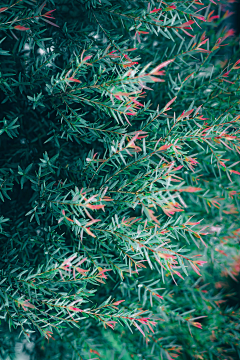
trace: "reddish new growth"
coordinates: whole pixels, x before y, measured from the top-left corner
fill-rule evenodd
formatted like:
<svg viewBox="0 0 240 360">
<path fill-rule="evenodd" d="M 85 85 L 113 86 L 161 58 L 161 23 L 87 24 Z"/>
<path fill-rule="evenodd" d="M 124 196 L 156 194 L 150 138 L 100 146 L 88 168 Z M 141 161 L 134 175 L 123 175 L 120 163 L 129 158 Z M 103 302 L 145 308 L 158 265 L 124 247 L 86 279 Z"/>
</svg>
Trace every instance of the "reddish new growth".
<svg viewBox="0 0 240 360">
<path fill-rule="evenodd" d="M 172 216 L 170 215 L 174 215 L 177 212 L 182 212 L 183 210 L 182 208 L 181 210 L 181 205 L 176 202 L 169 202 L 168 204 L 162 207 L 163 210 L 165 214 L 169 216 L 170 217 Z"/>
<path fill-rule="evenodd" d="M 19 302 L 19 303 L 26 312 L 28 309 L 28 308 L 33 309 L 35 308 L 35 306 L 31 304 L 28 300 L 25 300 L 23 303 Z"/>
<path fill-rule="evenodd" d="M 162 8 L 158 8 L 157 10 L 156 6 L 151 12 L 150 10 L 150 15 L 152 13 L 156 13 L 162 10 Z"/>
<path fill-rule="evenodd" d="M 153 327 L 157 325 L 158 324 L 154 321 L 150 321 L 150 318 L 140 318 L 138 319 L 130 318 L 128 319 L 133 320 L 133 323 L 137 329 L 141 332 L 144 337 L 145 337 L 145 334 L 141 327 L 138 325 L 136 321 L 140 322 L 140 323 L 148 326 L 150 330 L 154 333 Z"/>
<path fill-rule="evenodd" d="M 52 15 L 52 14 L 56 9 L 53 10 L 48 11 L 44 14 L 36 15 L 32 17 L 25 19 L 17 20 L 17 18 L 16 17 L 15 22 L 20 21 L 28 20 L 36 18 L 35 19 L 41 18 L 44 21 L 52 25 L 52 26 L 59 27 L 59 26 L 52 22 L 46 19 L 56 19 L 50 15 Z M 13 29 L 21 31 L 26 31 L 31 30 L 29 29 L 31 28 L 20 25 L 17 25 L 13 27 L 15 28 Z M 9 9 L 6 7 L 2 8 L 0 8 L 0 13 L 7 10 Z M 39 12 L 41 12 L 46 5 L 46 3 L 38 9 L 42 10 Z"/>
<path fill-rule="evenodd" d="M 192 325 L 200 329 L 202 329 L 202 327 L 201 323 L 197 322 L 192 322 Z"/>
</svg>

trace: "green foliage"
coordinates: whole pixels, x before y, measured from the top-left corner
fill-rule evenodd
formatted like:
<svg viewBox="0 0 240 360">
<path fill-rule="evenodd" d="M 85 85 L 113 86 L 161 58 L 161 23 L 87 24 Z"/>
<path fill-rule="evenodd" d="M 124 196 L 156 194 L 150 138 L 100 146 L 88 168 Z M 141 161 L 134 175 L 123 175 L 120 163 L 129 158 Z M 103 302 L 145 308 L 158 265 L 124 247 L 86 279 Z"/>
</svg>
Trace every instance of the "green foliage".
<svg viewBox="0 0 240 360">
<path fill-rule="evenodd" d="M 240 173 L 238 169 L 240 148 L 239 139 L 239 53 L 233 31 L 225 28 L 224 22 L 230 13 L 223 13 L 224 3 L 217 5 L 212 1 L 177 1 L 173 3 L 139 0 L 50 0 L 42 3 L 37 0 L 24 0 L 2 4 L 0 10 L 0 99 L 1 103 L 0 142 L 1 259 L 0 264 L 0 355 L 2 359 L 14 358 L 14 345 L 25 338 L 35 344 L 30 351 L 31 359 L 158 359 L 239 359 L 240 316 L 239 303 L 224 302 L 232 296 L 221 284 L 221 273 L 228 274 L 235 281 L 239 270 L 230 266 L 233 256 L 238 256 Z M 232 53 L 232 59 L 227 59 L 228 47 Z"/>
</svg>

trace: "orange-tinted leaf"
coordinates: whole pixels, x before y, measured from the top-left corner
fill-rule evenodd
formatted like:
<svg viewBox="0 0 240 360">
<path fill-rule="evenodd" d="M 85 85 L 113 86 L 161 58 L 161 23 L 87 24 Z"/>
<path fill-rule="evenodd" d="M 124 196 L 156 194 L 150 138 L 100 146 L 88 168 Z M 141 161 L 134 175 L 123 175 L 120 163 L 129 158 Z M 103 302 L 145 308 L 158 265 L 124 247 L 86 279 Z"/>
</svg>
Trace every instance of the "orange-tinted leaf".
<svg viewBox="0 0 240 360">
<path fill-rule="evenodd" d="M 230 172 L 236 174 L 240 175 L 240 172 L 234 170 L 230 170 Z"/>
<path fill-rule="evenodd" d="M 91 236 L 95 238 L 96 236 L 91 232 L 90 228 L 85 228 L 86 232 Z"/>
<path fill-rule="evenodd" d="M 113 329 L 114 331 L 114 328 L 117 323 L 116 321 L 110 321 L 106 322 L 106 325 Z"/>
<path fill-rule="evenodd" d="M 158 71 L 162 68 L 166 66 L 175 60 L 175 58 L 173 59 L 171 59 L 164 62 L 159 65 L 150 72 L 150 74 L 158 75 Z"/>
<path fill-rule="evenodd" d="M 202 329 L 202 327 L 201 323 L 197 322 L 192 322 L 192 325 L 198 328 Z"/>
<path fill-rule="evenodd" d="M 200 276 L 202 276 L 198 270 L 196 266 L 195 267 L 191 261 L 190 264 L 194 271 Z"/>
<path fill-rule="evenodd" d="M 172 146 L 172 144 L 166 145 L 168 144 L 166 144 L 162 146 L 156 151 L 162 151 L 166 150 Z"/>
<path fill-rule="evenodd" d="M 135 322 L 133 322 L 133 323 L 142 334 L 145 338 L 145 334 L 139 325 Z"/>
<path fill-rule="evenodd" d="M 89 60 L 92 56 L 93 55 L 89 55 L 87 56 L 82 60 L 85 61 Z"/>
<path fill-rule="evenodd" d="M 162 296 L 158 294 L 154 293 L 152 294 L 163 300 L 163 296 Z"/>
<path fill-rule="evenodd" d="M 71 264 L 72 260 L 73 260 L 78 256 L 76 254 L 70 257 L 65 260 L 64 261 L 61 265 L 61 267 L 67 264 Z"/>
<path fill-rule="evenodd" d="M 179 26 L 178 27 L 178 28 L 182 28 L 189 27 L 189 25 L 193 24 L 195 22 L 193 20 L 189 20 L 189 21 L 184 23 Z"/>
<path fill-rule="evenodd" d="M 95 210 L 104 209 L 104 206 L 106 205 L 100 205 L 102 204 L 95 205 L 87 204 L 86 207 L 90 209 Z"/>
<path fill-rule="evenodd" d="M 69 306 L 68 309 L 76 312 L 82 312 L 82 310 L 78 308 L 71 306 Z"/>
<path fill-rule="evenodd" d="M 150 217 L 152 220 L 158 224 L 160 224 L 158 220 L 154 215 L 154 211 L 149 209 L 147 209 Z"/>
<path fill-rule="evenodd" d="M 189 193 L 197 192 L 202 190 L 202 188 L 194 187 L 189 186 L 189 187 L 181 189 L 180 189 L 177 191 L 184 192 L 191 192 Z"/>
<path fill-rule="evenodd" d="M 85 270 L 81 268 L 77 267 L 76 268 L 76 269 L 80 274 L 85 276 L 86 274 L 89 270 Z"/>
<path fill-rule="evenodd" d="M 90 353 L 93 353 L 99 356 L 100 356 L 99 352 L 95 350 L 91 349 L 90 348 Z"/>
<path fill-rule="evenodd" d="M 71 77 L 66 80 L 73 82 L 81 83 L 81 81 L 77 79 Z"/>
<path fill-rule="evenodd" d="M 26 31 L 31 29 L 29 28 L 27 28 L 23 26 L 19 25 L 15 26 L 14 25 L 14 29 L 22 31 Z"/>
<path fill-rule="evenodd" d="M 22 305 L 23 309 L 26 311 L 27 311 L 27 307 L 30 308 L 34 309 L 36 307 L 30 303 L 29 303 L 28 299 L 27 301 L 26 299 Z"/>
<path fill-rule="evenodd" d="M 166 104 L 164 108 L 165 112 L 167 110 L 169 110 L 169 105 L 170 107 L 172 103 L 176 100 L 177 96 L 175 97 Z"/>
<path fill-rule="evenodd" d="M 220 249 L 215 248 L 215 252 L 216 251 L 222 254 L 227 257 L 228 255 L 222 250 L 218 250 Z"/>
<path fill-rule="evenodd" d="M 120 300 L 111 304 L 114 305 L 118 305 L 126 300 Z"/>
<path fill-rule="evenodd" d="M 177 271 L 173 270 L 176 275 L 177 275 L 184 280 L 184 279 L 181 274 Z"/>
</svg>

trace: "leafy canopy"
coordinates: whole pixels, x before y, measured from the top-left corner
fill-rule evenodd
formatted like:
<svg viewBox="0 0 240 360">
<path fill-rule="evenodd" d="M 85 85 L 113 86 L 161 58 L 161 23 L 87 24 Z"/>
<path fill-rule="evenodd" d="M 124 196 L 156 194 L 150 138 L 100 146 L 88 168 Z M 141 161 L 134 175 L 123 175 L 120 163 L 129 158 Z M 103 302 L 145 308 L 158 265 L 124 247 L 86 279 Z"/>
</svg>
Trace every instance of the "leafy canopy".
<svg viewBox="0 0 240 360">
<path fill-rule="evenodd" d="M 0 312 L 1 318 L 0 343 L 1 359 L 14 358 L 14 347 L 19 338 L 31 341 L 34 345 L 29 351 L 33 359 L 86 359 L 91 358 L 120 359 L 171 359 L 179 356 L 184 359 L 239 359 L 239 308 L 227 302 L 220 276 L 228 273 L 235 280 L 240 268 L 231 259 L 238 254 L 239 232 L 239 117 L 239 56 L 233 30 L 226 28 L 226 20 L 231 14 L 223 0 L 220 5 L 211 0 L 165 2 L 138 0 L 50 0 L 42 3 L 37 0 L 11 0 L 0 7 L 1 54 L 0 93 L 1 108 L 0 129 L 0 187 L 1 213 Z"/>
</svg>

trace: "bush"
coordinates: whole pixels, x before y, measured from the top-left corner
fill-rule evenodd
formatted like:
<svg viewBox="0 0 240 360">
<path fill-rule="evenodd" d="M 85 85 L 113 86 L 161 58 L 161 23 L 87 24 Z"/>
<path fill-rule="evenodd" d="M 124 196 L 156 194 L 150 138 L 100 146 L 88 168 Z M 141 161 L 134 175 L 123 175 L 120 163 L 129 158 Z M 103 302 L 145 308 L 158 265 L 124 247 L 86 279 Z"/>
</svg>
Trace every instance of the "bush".
<svg viewBox="0 0 240 360">
<path fill-rule="evenodd" d="M 219 285 L 221 271 L 235 278 L 233 269 L 229 265 L 238 253 L 239 233 L 239 131 L 239 52 L 233 30 L 225 28 L 225 19 L 231 15 L 224 4 L 218 5 L 213 1 L 177 1 L 173 3 L 139 0 L 49 0 L 42 4 L 37 0 L 22 0 L 3 4 L 0 10 L 1 24 L 1 89 L 0 166 L 1 228 L 0 303 L 2 324 L 0 346 L 2 359 L 13 358 L 15 344 L 25 337 L 34 344 L 29 351 L 32 359 L 171 359 L 177 357 L 184 359 L 236 359 L 240 357 L 239 336 L 239 304 L 228 305 L 224 302 L 229 294 Z M 233 59 L 226 58 L 231 51 Z"/>
</svg>

